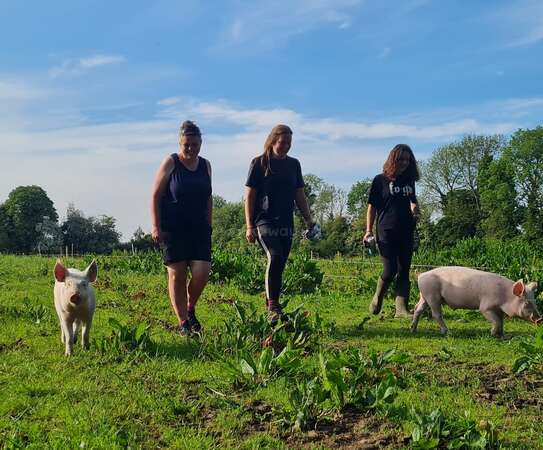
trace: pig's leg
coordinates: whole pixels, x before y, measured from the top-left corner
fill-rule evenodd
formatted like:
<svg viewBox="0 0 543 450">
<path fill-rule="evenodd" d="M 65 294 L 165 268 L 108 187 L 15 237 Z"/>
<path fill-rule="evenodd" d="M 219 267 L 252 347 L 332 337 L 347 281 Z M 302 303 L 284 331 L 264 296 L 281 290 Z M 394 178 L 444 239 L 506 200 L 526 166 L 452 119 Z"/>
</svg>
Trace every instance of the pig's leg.
<svg viewBox="0 0 543 450">
<path fill-rule="evenodd" d="M 57 316 L 59 320 L 60 330 L 60 339 L 62 344 L 66 343 L 65 342 L 65 338 L 62 324 L 63 320 L 62 316 L 61 315 L 57 309 Z M 56 309 L 56 306 L 55 307 Z"/>
<path fill-rule="evenodd" d="M 63 320 L 61 324 L 65 339 L 65 355 L 68 356 L 72 354 L 73 350 L 73 323 L 66 321 L 68 320 Z"/>
<path fill-rule="evenodd" d="M 482 315 L 488 320 L 492 323 L 491 335 L 498 338 L 503 338 L 503 316 L 499 313 L 494 310 L 481 310 Z"/>
<path fill-rule="evenodd" d="M 442 311 L 442 305 L 441 298 L 434 298 L 430 299 L 426 299 L 432 311 L 432 317 L 437 323 L 439 327 L 442 334 L 447 334 L 449 330 L 448 329 L 443 320 Z"/>
<path fill-rule="evenodd" d="M 73 328 L 73 340 L 75 345 L 77 342 L 78 336 L 80 329 L 80 325 L 81 323 L 79 319 L 77 319 L 74 321 Z"/>
<path fill-rule="evenodd" d="M 418 303 L 415 308 L 415 309 L 411 326 L 411 331 L 412 333 L 416 332 L 418 324 L 419 319 L 422 314 L 428 307 L 428 305 L 425 300 L 421 295 Z"/>
<path fill-rule="evenodd" d="M 82 344 L 83 348 L 88 349 L 89 347 L 90 334 L 90 330 L 92 322 L 92 318 L 90 318 L 85 322 L 83 322 L 82 329 Z"/>
</svg>

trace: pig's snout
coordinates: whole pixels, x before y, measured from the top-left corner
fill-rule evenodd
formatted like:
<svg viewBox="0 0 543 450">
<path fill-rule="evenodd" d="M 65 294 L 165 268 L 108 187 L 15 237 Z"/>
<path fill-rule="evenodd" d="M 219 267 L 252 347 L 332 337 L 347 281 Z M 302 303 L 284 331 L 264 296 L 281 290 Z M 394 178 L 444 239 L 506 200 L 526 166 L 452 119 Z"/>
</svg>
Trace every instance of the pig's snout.
<svg viewBox="0 0 543 450">
<path fill-rule="evenodd" d="M 81 300 L 81 297 L 79 293 L 73 293 L 70 298 L 70 302 L 74 303 L 75 304 L 79 304 Z"/>
</svg>

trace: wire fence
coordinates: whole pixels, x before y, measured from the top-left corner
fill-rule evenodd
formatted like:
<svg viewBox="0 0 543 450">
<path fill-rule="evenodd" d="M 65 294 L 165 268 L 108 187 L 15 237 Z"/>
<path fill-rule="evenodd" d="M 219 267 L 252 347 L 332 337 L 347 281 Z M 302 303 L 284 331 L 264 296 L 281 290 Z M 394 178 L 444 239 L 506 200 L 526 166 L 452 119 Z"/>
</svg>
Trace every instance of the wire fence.
<svg viewBox="0 0 543 450">
<path fill-rule="evenodd" d="M 362 268 L 359 266 L 372 267 L 382 267 L 381 261 L 376 260 L 372 260 L 376 257 L 330 258 L 319 258 L 311 255 L 311 260 L 316 262 L 322 267 L 328 265 L 347 265 L 352 267 L 353 271 Z M 91 256 L 97 256 L 94 254 L 85 254 L 66 252 L 54 254 L 52 253 L 0 253 L 0 255 L 8 255 L 22 257 L 62 258 L 81 258 Z M 146 252 L 136 250 L 130 253 L 107 255 L 98 255 L 107 258 L 120 258 L 120 259 L 145 257 Z M 411 272 L 415 274 L 436 268 L 443 267 L 443 265 L 417 264 L 412 264 L 410 267 Z M 463 267 L 484 271 L 489 271 L 500 274 L 507 271 L 506 267 L 471 266 L 466 265 Z M 325 272 L 323 277 L 332 279 L 355 280 L 360 279 L 360 276 L 334 274 Z M 543 267 L 532 266 L 528 268 L 533 272 L 543 272 Z"/>
</svg>

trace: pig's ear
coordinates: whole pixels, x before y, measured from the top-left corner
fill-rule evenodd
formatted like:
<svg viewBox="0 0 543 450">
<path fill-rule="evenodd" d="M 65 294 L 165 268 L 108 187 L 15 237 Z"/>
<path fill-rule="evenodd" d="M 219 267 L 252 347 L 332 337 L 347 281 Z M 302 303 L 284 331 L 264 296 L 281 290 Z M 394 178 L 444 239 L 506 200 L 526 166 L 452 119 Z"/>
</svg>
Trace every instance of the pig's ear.
<svg viewBox="0 0 543 450">
<path fill-rule="evenodd" d="M 538 287 L 538 286 L 537 282 L 531 282 L 526 285 L 526 289 L 531 291 L 535 293 L 537 291 Z"/>
<path fill-rule="evenodd" d="M 513 295 L 520 297 L 522 296 L 525 290 L 525 286 L 523 280 L 521 279 L 514 283 L 512 291 L 513 291 Z"/>
<path fill-rule="evenodd" d="M 95 282 L 95 281 L 97 277 L 97 264 L 95 260 L 93 260 L 90 265 L 89 265 L 85 271 L 86 276 L 90 283 L 91 282 Z"/>
<path fill-rule="evenodd" d="M 57 259 L 54 269 L 54 275 L 56 280 L 60 282 L 64 282 L 65 279 L 67 274 L 67 269 L 64 267 L 59 259 Z"/>
</svg>

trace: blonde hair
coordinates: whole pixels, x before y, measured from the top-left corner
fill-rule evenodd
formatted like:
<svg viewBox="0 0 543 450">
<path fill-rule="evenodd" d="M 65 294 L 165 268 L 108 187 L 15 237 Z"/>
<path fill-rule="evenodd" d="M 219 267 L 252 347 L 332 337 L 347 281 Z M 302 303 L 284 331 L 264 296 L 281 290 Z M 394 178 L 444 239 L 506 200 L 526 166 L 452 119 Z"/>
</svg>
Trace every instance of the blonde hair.
<svg viewBox="0 0 543 450">
<path fill-rule="evenodd" d="M 274 127 L 269 134 L 265 141 L 264 146 L 264 151 L 262 155 L 261 163 L 262 167 L 265 171 L 265 176 L 271 173 L 271 167 L 270 162 L 273 146 L 277 141 L 280 136 L 284 134 L 292 135 L 293 133 L 290 127 L 286 125 L 280 124 Z"/>
</svg>

